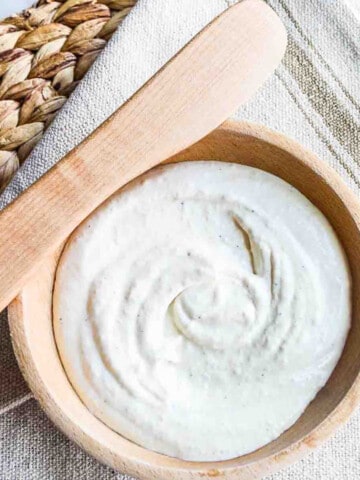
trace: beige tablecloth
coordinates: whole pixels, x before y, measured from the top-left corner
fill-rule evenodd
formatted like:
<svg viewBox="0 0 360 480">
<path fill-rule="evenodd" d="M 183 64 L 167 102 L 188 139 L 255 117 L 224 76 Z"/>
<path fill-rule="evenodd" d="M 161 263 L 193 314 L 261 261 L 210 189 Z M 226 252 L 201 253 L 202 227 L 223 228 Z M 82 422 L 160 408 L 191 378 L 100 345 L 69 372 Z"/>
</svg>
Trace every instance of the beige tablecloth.
<svg viewBox="0 0 360 480">
<path fill-rule="evenodd" d="M 337 170 L 356 193 L 360 194 L 360 26 L 354 15 L 360 0 L 346 0 L 355 8 L 350 10 L 343 0 L 267 0 L 283 19 L 289 33 L 289 48 L 282 66 L 257 96 L 235 116 L 264 123 L 293 137 L 314 151 Z M 5 205 L 72 146 L 88 133 L 135 89 L 192 35 L 207 21 L 229 4 L 229 0 L 139 0 L 139 4 L 126 20 L 95 66 L 84 80 L 32 156 L 0 199 L 0 208 Z M 5 312 L 0 317 L 0 480 L 81 479 L 123 479 L 127 478 L 99 464 L 66 439 L 49 421 L 29 392 L 16 365 L 11 346 Z M 338 433 L 321 448 L 296 464 L 268 478 L 272 480 L 354 480 L 360 477 L 360 410 Z M 109 81 L 108 72 L 112 69 L 118 72 L 119 84 L 115 85 Z M 100 84 L 107 97 L 102 99 L 98 88 L 93 88 Z M 92 101 L 96 93 L 97 102 Z"/>
</svg>

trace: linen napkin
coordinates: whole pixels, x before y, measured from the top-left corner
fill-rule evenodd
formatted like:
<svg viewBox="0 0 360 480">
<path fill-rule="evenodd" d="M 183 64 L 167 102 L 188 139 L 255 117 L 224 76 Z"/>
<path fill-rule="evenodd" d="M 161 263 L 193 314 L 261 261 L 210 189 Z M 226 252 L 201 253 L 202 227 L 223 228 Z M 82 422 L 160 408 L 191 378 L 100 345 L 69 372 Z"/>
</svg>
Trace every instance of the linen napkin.
<svg viewBox="0 0 360 480">
<path fill-rule="evenodd" d="M 252 101 L 238 111 L 236 118 L 260 122 L 285 133 L 307 146 L 338 171 L 359 196 L 360 190 L 359 160 L 360 106 L 360 25 L 342 0 L 267 0 L 283 19 L 289 34 L 289 47 L 282 65 Z M 50 127 L 41 141 L 0 198 L 0 210 L 59 159 L 84 138 L 129 97 L 209 21 L 231 4 L 233 0 L 140 0 Z M 55 429 L 40 410 L 23 382 L 15 364 L 8 336 L 5 315 L 0 320 L 0 479 L 18 480 L 75 478 L 80 479 L 126 479 L 102 466 L 82 452 Z M 360 478 L 360 413 L 321 449 L 292 467 L 268 478 L 272 480 L 299 479 L 338 480 Z"/>
</svg>

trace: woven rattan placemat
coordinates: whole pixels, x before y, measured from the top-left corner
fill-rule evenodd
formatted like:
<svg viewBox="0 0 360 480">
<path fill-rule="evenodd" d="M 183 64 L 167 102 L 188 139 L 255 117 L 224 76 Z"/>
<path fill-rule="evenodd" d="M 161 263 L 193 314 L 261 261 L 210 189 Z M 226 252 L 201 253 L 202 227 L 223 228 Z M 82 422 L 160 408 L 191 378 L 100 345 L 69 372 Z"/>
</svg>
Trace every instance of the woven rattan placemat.
<svg viewBox="0 0 360 480">
<path fill-rule="evenodd" d="M 137 0 L 39 0 L 34 7 L 23 12 L 0 21 L 0 193 L 40 139 L 45 129 L 90 67 L 113 33 L 135 4 Z"/>
</svg>

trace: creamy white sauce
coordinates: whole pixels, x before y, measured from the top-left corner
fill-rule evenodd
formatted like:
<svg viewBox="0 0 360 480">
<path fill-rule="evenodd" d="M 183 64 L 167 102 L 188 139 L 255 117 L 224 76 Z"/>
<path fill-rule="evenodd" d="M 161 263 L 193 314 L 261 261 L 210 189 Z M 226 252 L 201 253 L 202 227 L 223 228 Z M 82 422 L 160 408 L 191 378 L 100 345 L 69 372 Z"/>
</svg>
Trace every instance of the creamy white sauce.
<svg viewBox="0 0 360 480">
<path fill-rule="evenodd" d="M 333 230 L 322 214 L 298 191 L 277 177 L 253 168 L 222 162 L 187 162 L 156 169 L 116 194 L 77 229 L 66 246 L 58 268 L 54 296 L 54 325 L 57 344 L 66 371 L 77 393 L 91 412 L 112 428 L 140 445 L 168 455 L 190 460 L 212 461 L 231 458 L 252 451 L 274 439 L 295 422 L 329 377 L 341 354 L 350 323 L 350 281 L 346 259 Z"/>
</svg>

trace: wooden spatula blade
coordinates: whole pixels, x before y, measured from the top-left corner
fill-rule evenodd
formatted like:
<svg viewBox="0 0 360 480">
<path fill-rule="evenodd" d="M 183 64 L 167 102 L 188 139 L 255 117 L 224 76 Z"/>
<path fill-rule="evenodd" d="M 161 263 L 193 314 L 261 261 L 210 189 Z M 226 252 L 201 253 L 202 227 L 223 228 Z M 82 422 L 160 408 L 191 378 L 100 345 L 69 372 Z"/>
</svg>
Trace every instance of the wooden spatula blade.
<svg viewBox="0 0 360 480">
<path fill-rule="evenodd" d="M 274 12 L 260 0 L 245 0 L 222 14 L 198 35 L 139 91 L 90 136 L 0 214 L 0 310 L 12 300 L 31 273 L 43 258 L 57 247 L 86 216 L 112 193 L 135 177 L 197 141 L 215 128 L 233 113 L 239 105 L 248 100 L 274 70 L 283 56 L 286 44 L 286 34 L 282 24 Z"/>
</svg>

